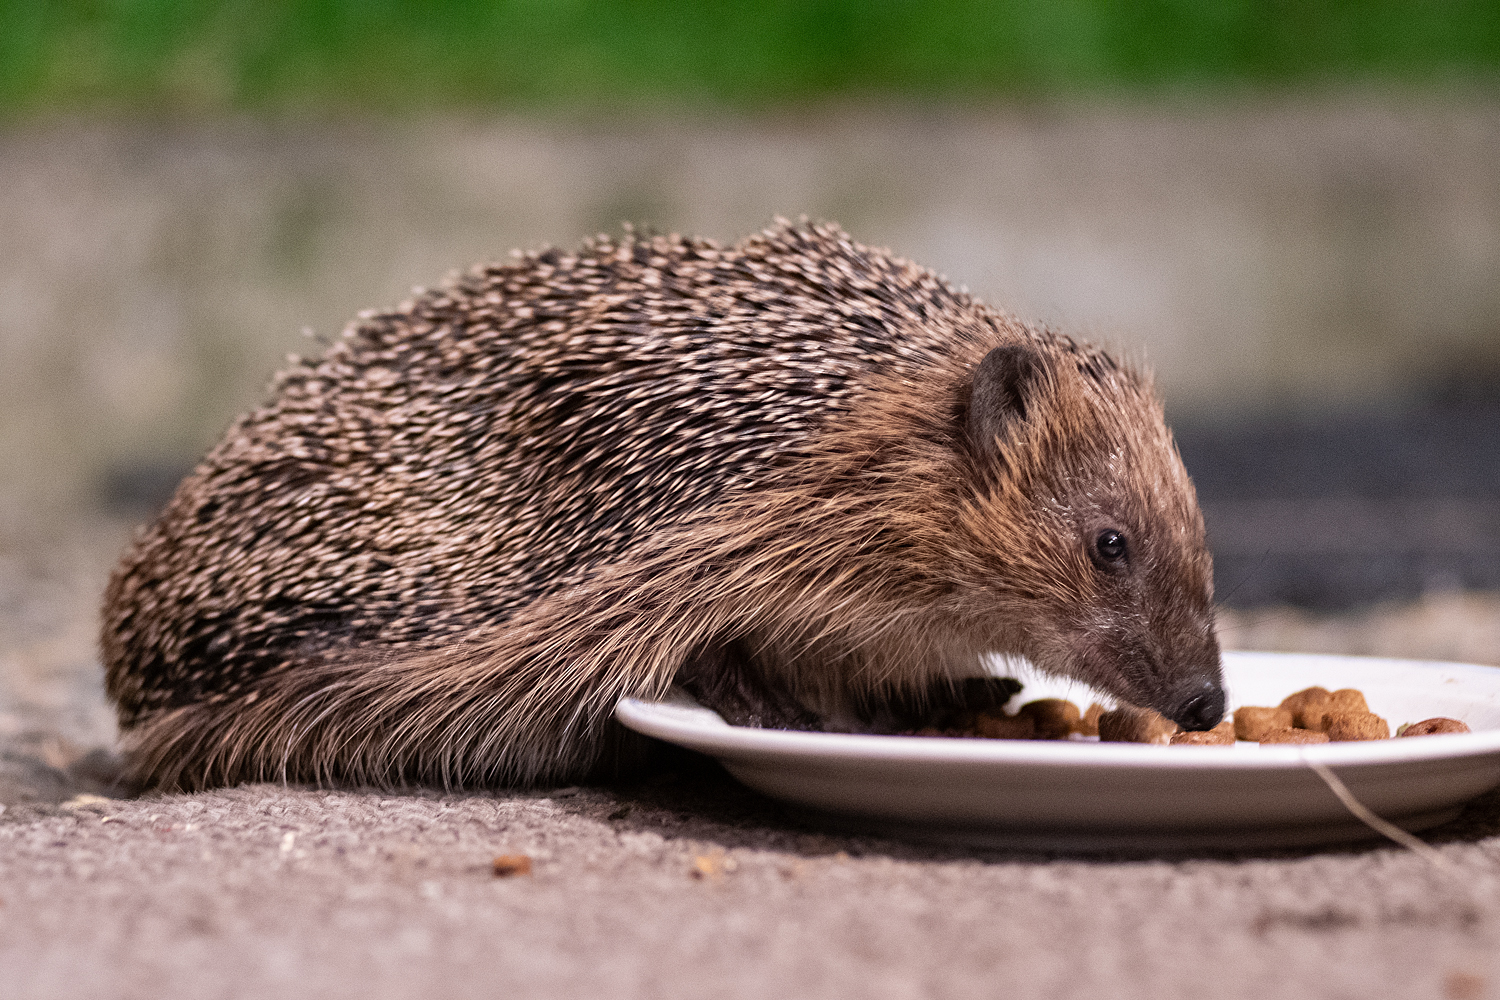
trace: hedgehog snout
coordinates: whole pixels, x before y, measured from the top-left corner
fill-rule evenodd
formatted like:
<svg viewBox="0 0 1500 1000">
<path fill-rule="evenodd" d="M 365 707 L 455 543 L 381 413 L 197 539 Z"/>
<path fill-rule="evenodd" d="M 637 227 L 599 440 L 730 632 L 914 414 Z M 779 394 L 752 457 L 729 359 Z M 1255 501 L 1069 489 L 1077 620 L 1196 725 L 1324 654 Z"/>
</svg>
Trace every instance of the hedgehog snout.
<svg viewBox="0 0 1500 1000">
<path fill-rule="evenodd" d="M 1185 730 L 1200 731 L 1211 729 L 1224 718 L 1227 699 L 1222 683 L 1214 678 L 1206 678 L 1194 682 L 1176 691 L 1167 701 L 1167 706 L 1161 712 Z"/>
</svg>

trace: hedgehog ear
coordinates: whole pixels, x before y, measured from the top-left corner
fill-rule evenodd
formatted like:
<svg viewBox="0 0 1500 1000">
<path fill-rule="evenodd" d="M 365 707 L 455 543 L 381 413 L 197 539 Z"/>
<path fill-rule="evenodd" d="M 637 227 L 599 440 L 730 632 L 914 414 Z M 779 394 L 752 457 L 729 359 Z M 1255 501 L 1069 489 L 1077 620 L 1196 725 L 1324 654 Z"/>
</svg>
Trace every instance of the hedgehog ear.
<svg viewBox="0 0 1500 1000">
<path fill-rule="evenodd" d="M 995 348 L 989 352 L 975 370 L 967 417 L 967 430 L 972 443 L 984 452 L 993 449 L 997 438 L 1003 437 L 1014 424 L 1026 418 L 1028 406 L 1034 400 L 1046 373 L 1046 363 L 1041 353 L 1026 345 L 1014 344 Z"/>
</svg>

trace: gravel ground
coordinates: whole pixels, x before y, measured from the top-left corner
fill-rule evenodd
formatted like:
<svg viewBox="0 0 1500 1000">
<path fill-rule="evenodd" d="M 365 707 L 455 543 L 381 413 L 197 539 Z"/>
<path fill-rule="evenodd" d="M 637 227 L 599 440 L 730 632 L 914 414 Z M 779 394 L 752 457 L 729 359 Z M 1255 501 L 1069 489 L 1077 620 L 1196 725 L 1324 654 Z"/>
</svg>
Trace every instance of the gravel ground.
<svg viewBox="0 0 1500 1000">
<path fill-rule="evenodd" d="M 1008 996 L 1153 998 L 1484 997 L 1500 979 L 1500 800 L 1488 800 L 1440 849 L 1453 874 L 1400 849 L 1379 848 L 1308 855 L 1092 860 L 933 850 L 867 838 L 822 836 L 736 788 L 704 776 L 637 788 L 564 790 L 492 797 L 309 791 L 262 786 L 130 802 L 82 800 L 61 808 L 21 808 L 0 824 L 0 958 L 6 995 L 41 997 L 417 997 L 511 993 L 540 997 L 912 997 Z M 497 879 L 490 860 L 503 852 L 530 856 L 532 874 Z"/>
</svg>

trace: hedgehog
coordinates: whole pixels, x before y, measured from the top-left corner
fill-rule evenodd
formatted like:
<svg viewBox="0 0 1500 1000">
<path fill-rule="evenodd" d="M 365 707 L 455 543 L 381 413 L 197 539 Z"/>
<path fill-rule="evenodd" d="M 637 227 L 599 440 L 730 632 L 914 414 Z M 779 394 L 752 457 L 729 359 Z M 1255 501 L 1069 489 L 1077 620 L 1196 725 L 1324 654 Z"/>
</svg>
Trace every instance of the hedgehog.
<svg viewBox="0 0 1500 1000">
<path fill-rule="evenodd" d="M 1076 680 L 1201 731 L 1221 721 L 1224 699 L 1203 517 L 1148 376 L 1097 348 L 985 305 L 927 269 L 856 242 L 833 223 L 782 221 L 736 244 L 631 231 L 471 269 L 387 312 L 363 312 L 318 359 L 292 358 L 263 406 L 237 419 L 122 558 L 105 592 L 101 649 L 131 777 L 143 786 L 182 790 L 259 780 L 386 786 L 413 783 L 458 788 L 571 783 L 617 772 L 631 752 L 611 712 L 622 698 L 661 699 L 676 685 L 735 724 L 800 730 L 887 731 L 901 712 L 955 704 L 997 655 Z"/>
</svg>

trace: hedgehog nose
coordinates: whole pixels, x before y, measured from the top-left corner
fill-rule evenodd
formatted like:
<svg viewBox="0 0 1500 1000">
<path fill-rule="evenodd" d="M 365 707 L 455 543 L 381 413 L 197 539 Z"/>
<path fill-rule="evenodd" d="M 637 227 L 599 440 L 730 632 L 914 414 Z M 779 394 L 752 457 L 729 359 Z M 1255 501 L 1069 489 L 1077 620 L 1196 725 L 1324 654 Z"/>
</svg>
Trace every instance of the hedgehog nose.
<svg viewBox="0 0 1500 1000">
<path fill-rule="evenodd" d="M 1226 697 L 1222 686 L 1212 681 L 1203 681 L 1184 695 L 1176 712 L 1169 713 L 1169 717 L 1185 730 L 1200 731 L 1211 729 L 1223 719 L 1226 705 Z"/>
</svg>

